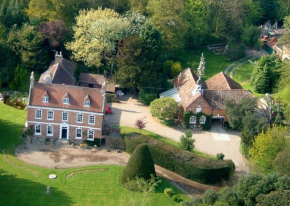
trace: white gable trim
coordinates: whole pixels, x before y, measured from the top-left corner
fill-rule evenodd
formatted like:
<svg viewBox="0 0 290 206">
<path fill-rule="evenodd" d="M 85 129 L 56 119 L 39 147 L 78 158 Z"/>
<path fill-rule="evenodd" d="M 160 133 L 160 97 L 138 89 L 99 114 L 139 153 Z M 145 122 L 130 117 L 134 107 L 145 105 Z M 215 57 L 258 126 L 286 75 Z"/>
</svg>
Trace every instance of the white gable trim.
<svg viewBox="0 0 290 206">
<path fill-rule="evenodd" d="M 55 108 L 51 107 L 35 106 L 27 106 L 27 108 L 42 109 L 52 110 L 61 111 L 68 111 L 72 112 L 79 113 L 91 114 L 103 116 L 105 114 L 98 112 L 91 112 L 80 110 L 75 110 L 63 108 Z"/>
</svg>

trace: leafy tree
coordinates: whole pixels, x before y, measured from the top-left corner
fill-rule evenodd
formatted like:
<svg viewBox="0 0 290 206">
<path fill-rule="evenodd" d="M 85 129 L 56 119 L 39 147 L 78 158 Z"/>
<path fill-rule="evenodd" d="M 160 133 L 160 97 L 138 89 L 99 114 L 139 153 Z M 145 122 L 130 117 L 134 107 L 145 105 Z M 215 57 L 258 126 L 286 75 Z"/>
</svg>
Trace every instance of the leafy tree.
<svg viewBox="0 0 290 206">
<path fill-rule="evenodd" d="M 174 63 L 175 62 L 171 60 L 167 60 L 164 62 L 163 69 L 163 73 L 164 73 L 170 78 L 172 78 L 171 71 L 172 66 Z"/>
<path fill-rule="evenodd" d="M 278 153 L 282 151 L 285 147 L 286 146 L 285 144 L 286 128 L 282 126 L 276 126 L 274 125 L 273 129 L 269 128 L 264 132 L 264 131 L 257 136 L 253 143 L 253 146 L 249 151 L 250 160 L 252 161 L 258 166 L 263 169 L 264 169 L 268 170 L 273 168 L 273 164 L 272 164 Z"/>
<path fill-rule="evenodd" d="M 163 120 L 169 119 L 173 119 L 178 110 L 178 106 L 177 102 L 173 99 L 169 97 L 164 97 L 166 98 L 155 99 L 150 105 L 150 109 L 152 116 L 155 116 Z"/>
<path fill-rule="evenodd" d="M 141 144 L 136 147 L 136 148 L 132 154 L 126 166 L 123 171 L 121 177 L 121 181 L 123 185 L 127 182 L 131 182 L 129 181 L 134 180 L 137 178 L 144 178 L 142 179 L 147 180 L 151 179 L 151 175 L 156 176 L 153 159 L 152 160 L 151 154 L 147 145 L 145 144 Z"/>
<path fill-rule="evenodd" d="M 259 93 L 267 93 L 265 92 L 271 93 L 276 86 L 280 77 L 280 70 L 282 66 L 282 65 L 281 61 L 277 55 L 273 54 L 271 55 L 262 57 L 255 66 L 252 74 L 251 81 L 255 91 Z"/>
<path fill-rule="evenodd" d="M 195 139 L 193 139 L 193 136 L 191 130 L 186 130 L 185 134 L 180 137 L 180 143 L 179 143 L 181 147 L 182 148 L 188 151 L 192 151 L 194 148 Z"/>
<path fill-rule="evenodd" d="M 29 77 L 30 75 L 28 71 L 20 65 L 18 65 L 15 69 L 14 75 L 14 79 L 9 84 L 9 88 L 13 89 L 14 90 L 25 92 L 28 92 L 29 86 Z"/>
<path fill-rule="evenodd" d="M 216 191 L 212 189 L 210 189 L 206 191 L 203 196 L 203 200 L 202 198 L 204 204 L 207 205 L 212 205 L 216 202 L 219 197 L 219 193 Z"/>
<path fill-rule="evenodd" d="M 51 49 L 54 49 L 59 50 L 61 45 L 63 45 L 63 43 L 68 34 L 69 30 L 65 25 L 63 21 L 57 20 L 56 21 L 48 22 L 45 23 L 40 26 L 39 29 L 43 36 L 43 38 L 48 40 L 49 44 Z"/>
<path fill-rule="evenodd" d="M 73 41 L 67 44 L 67 48 L 72 51 L 74 58 L 78 61 L 82 61 L 88 66 L 94 66 L 98 67 L 102 65 L 102 60 L 106 57 L 111 57 L 116 51 L 116 41 L 121 41 L 123 37 L 127 32 L 130 27 L 130 23 L 126 19 L 122 18 L 119 14 L 110 9 L 103 9 L 99 8 L 96 10 L 84 10 L 80 11 L 76 24 L 73 28 L 74 34 Z"/>
<path fill-rule="evenodd" d="M 0 41 L 0 87 L 1 87 L 3 83 L 9 83 L 13 78 L 14 70 L 16 66 L 18 60 L 15 54 L 10 48 Z"/>
<path fill-rule="evenodd" d="M 35 70 L 39 73 L 43 72 L 45 70 L 48 63 L 49 58 L 48 53 L 48 49 L 45 49 L 44 43 L 44 39 L 42 37 L 41 33 L 37 31 L 35 27 L 25 24 L 18 30 L 11 30 L 9 34 L 8 41 L 9 44 L 12 49 L 19 57 L 23 66 L 31 70 Z"/>
<path fill-rule="evenodd" d="M 246 45 L 253 46 L 251 47 L 257 46 L 258 42 L 258 39 L 261 32 L 259 28 L 255 26 L 251 25 L 247 27 L 246 27 L 243 32 L 242 36 L 242 40 Z"/>
<path fill-rule="evenodd" d="M 274 206 L 289 205 L 290 201 L 290 191 L 286 191 L 276 190 L 278 191 L 273 191 L 268 194 L 262 194 L 257 197 L 257 206 Z"/>
<path fill-rule="evenodd" d="M 275 170 L 277 170 L 280 174 L 285 175 L 286 175 L 290 176 L 290 143 L 289 140 L 285 148 L 280 152 L 278 154 L 275 159 L 273 163 L 274 165 Z"/>
<path fill-rule="evenodd" d="M 176 77 L 182 70 L 182 66 L 181 66 L 180 62 L 176 62 L 172 65 L 171 69 L 171 73 L 172 77 Z"/>
<path fill-rule="evenodd" d="M 159 29 L 163 37 L 165 50 L 169 53 L 173 53 L 183 48 L 184 48 L 184 38 L 187 28 L 186 22 L 183 20 L 184 10 L 184 0 L 149 0 L 147 8 L 148 12 L 152 19 L 153 24 Z"/>
</svg>

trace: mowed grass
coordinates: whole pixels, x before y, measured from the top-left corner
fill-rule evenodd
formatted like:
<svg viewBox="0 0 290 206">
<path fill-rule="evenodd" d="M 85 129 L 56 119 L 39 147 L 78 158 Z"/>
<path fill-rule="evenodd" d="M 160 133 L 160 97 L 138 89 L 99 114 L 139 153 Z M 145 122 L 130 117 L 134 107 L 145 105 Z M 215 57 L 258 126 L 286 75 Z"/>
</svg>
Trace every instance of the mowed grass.
<svg viewBox="0 0 290 206">
<path fill-rule="evenodd" d="M 190 50 L 188 50 L 181 52 L 180 52 L 176 58 L 176 60 L 180 62 L 183 68 L 183 69 L 190 68 L 191 68 L 196 71 L 197 68 L 199 64 L 202 53 L 204 54 L 205 60 L 205 74 L 203 78 L 201 79 L 205 80 L 226 69 L 226 67 L 230 65 L 232 63 L 228 61 L 224 55 L 216 55 L 214 54 L 209 50 L 205 48 L 204 49 L 188 51 Z M 193 63 L 194 61 L 194 65 L 193 67 Z"/>
<path fill-rule="evenodd" d="M 68 206 L 75 205 L 82 206 L 105 205 L 107 206 L 140 205 L 143 197 L 142 194 L 128 191 L 119 183 L 119 177 L 123 169 L 123 166 L 96 166 L 68 169 L 46 169 L 26 164 L 18 160 L 13 154 L 14 148 L 23 141 L 19 137 L 25 121 L 26 111 L 17 110 L 13 108 L 0 103 L 0 205 L 11 206 L 17 205 L 22 206 L 30 205 L 32 206 L 39 205 L 44 206 L 57 205 Z M 163 194 L 164 189 L 171 186 L 182 198 L 188 200 L 188 197 L 172 185 L 164 180 L 162 180 L 155 193 L 149 194 L 147 201 L 149 205 L 170 205 L 179 205 Z M 72 172 L 79 170 L 95 169 L 97 168 L 107 168 L 107 171 L 101 171 L 79 174 L 67 180 L 66 176 Z M 48 177 L 49 174 L 57 174 L 57 179 L 51 181 Z M 49 184 L 51 188 L 51 195 L 45 194 L 46 188 Z M 39 174 L 36 177 L 35 173 Z"/>
<path fill-rule="evenodd" d="M 143 129 L 141 130 L 136 128 L 121 126 L 121 134 L 125 134 L 136 133 L 142 134 L 150 137 L 164 142 L 170 145 L 180 148 L 180 147 L 179 143 L 175 141 L 159 135 L 155 133 Z M 197 150 L 194 149 L 193 152 L 195 154 L 202 157 L 213 159 L 215 159 L 215 157 Z"/>
</svg>

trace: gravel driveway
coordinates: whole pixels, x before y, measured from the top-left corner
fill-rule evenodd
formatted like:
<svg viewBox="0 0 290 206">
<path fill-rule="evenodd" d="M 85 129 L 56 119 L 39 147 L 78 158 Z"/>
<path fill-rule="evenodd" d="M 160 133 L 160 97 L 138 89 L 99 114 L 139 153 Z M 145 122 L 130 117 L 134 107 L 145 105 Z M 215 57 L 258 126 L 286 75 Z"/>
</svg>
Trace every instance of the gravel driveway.
<svg viewBox="0 0 290 206">
<path fill-rule="evenodd" d="M 118 125 L 126 126 L 135 127 L 135 123 L 136 119 L 146 116 L 147 125 L 145 129 L 171 139 L 175 141 L 179 141 L 180 136 L 186 131 L 182 128 L 175 129 L 163 125 L 159 123 L 152 117 L 150 112 L 149 107 L 145 106 L 139 102 L 135 96 L 126 95 L 120 97 L 120 103 L 107 104 L 112 107 L 113 113 L 112 115 L 105 115 L 105 125 L 109 126 Z M 239 151 L 240 137 L 238 132 L 228 132 L 221 128 L 221 126 L 213 123 L 211 131 L 194 131 L 193 135 L 196 140 L 195 146 L 197 150 L 216 156 L 217 153 L 222 153 L 225 155 L 225 159 L 231 159 L 235 163 L 236 167 L 236 171 L 240 174 L 247 173 L 249 172 L 249 168 L 246 163 L 245 163 L 241 154 Z"/>
</svg>

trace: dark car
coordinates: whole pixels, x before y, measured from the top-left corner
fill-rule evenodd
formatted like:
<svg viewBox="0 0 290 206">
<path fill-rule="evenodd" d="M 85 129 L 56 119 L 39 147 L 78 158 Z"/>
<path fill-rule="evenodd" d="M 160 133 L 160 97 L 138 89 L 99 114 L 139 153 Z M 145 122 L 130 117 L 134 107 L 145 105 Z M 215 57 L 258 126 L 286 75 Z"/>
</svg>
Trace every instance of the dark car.
<svg viewBox="0 0 290 206">
<path fill-rule="evenodd" d="M 112 114 L 112 110 L 109 106 L 105 106 L 105 114 Z"/>
</svg>

